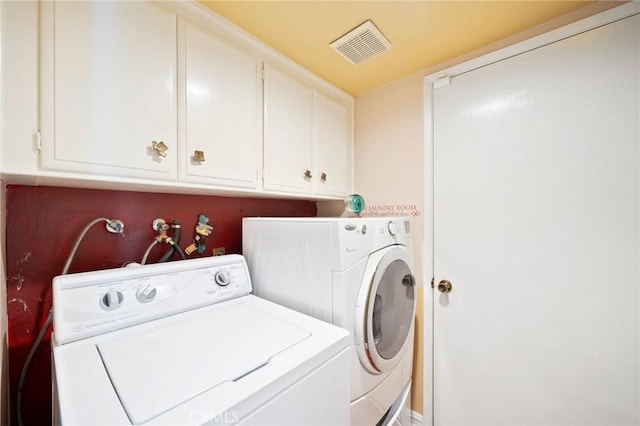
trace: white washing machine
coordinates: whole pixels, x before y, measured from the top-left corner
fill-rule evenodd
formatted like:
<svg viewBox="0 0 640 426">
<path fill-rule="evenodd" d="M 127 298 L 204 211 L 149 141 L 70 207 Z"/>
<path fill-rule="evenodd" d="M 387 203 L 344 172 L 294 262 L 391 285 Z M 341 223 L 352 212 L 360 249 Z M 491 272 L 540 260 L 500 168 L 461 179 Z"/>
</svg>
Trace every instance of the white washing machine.
<svg viewBox="0 0 640 426">
<path fill-rule="evenodd" d="M 233 424 L 252 425 L 350 425 L 349 384 L 349 335 L 342 329 L 251 295 L 251 283 L 244 258 L 238 254 L 127 268 L 66 275 L 54 278 L 54 331 L 52 342 L 54 389 L 54 423 L 73 425 L 119 425 L 138 424 L 169 425 Z"/>
<path fill-rule="evenodd" d="M 410 223 L 408 218 L 244 218 L 243 223 L 243 253 L 247 261 L 254 285 L 254 294 L 349 330 L 352 336 L 351 373 L 351 416 L 353 425 L 410 424 L 410 391 L 413 357 L 415 302 L 415 286 L 412 268 Z"/>
</svg>

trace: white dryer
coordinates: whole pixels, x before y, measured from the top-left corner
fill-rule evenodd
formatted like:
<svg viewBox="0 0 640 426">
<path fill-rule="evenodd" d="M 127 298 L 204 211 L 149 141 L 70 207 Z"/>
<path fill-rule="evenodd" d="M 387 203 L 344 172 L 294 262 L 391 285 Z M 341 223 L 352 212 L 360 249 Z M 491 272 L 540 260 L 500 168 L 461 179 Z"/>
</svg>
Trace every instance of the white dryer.
<svg viewBox="0 0 640 426">
<path fill-rule="evenodd" d="M 347 329 L 352 334 L 351 377 L 351 416 L 353 425 L 410 424 L 410 391 L 413 357 L 415 302 L 415 285 L 412 267 L 410 222 L 408 218 L 244 218 L 243 223 L 243 252 L 253 278 L 254 294 Z"/>
<path fill-rule="evenodd" d="M 52 342 L 54 393 L 54 423 L 74 425 L 117 424 L 192 425 L 211 424 L 274 425 L 349 425 L 349 339 L 347 331 L 251 295 L 251 283 L 244 258 L 238 254 L 129 268 L 66 275 L 54 278 L 54 332 Z"/>
</svg>

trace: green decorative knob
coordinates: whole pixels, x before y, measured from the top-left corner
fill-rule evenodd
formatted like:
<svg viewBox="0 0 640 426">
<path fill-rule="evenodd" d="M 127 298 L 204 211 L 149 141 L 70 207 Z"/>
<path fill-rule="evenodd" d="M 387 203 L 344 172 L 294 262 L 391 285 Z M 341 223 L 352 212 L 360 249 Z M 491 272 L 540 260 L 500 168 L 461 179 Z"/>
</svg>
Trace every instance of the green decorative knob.
<svg viewBox="0 0 640 426">
<path fill-rule="evenodd" d="M 345 200 L 345 211 L 348 213 L 352 213 L 356 215 L 360 215 L 364 210 L 365 206 L 365 202 L 363 197 L 357 194 L 350 194 Z"/>
</svg>

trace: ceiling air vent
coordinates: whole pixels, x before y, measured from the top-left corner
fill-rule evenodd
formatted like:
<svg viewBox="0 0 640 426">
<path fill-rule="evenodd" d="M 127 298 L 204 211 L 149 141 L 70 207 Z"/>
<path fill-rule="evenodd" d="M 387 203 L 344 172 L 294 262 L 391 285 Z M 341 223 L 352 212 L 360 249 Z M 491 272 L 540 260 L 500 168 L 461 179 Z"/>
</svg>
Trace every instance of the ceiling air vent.
<svg viewBox="0 0 640 426">
<path fill-rule="evenodd" d="M 370 20 L 362 24 L 330 44 L 331 47 L 348 60 L 355 65 L 359 65 L 366 61 L 391 49 L 392 45 Z"/>
</svg>

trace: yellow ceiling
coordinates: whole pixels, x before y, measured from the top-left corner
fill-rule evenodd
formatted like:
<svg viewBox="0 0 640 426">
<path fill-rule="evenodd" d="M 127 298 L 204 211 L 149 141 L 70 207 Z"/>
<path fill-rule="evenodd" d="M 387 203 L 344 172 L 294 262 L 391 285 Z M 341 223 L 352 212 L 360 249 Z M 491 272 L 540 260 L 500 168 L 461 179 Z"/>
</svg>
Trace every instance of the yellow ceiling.
<svg viewBox="0 0 640 426">
<path fill-rule="evenodd" d="M 467 1 L 405 0 L 333 1 L 321 0 L 275 1 L 266 0 L 256 1 L 202 1 L 203 4 L 282 54 L 347 92 L 356 96 L 406 76 L 452 59 L 587 5 L 593 1 L 533 1 L 523 0 L 501 1 Z M 390 50 L 356 67 L 339 55 L 329 46 L 331 42 L 368 19 L 372 20 L 394 47 Z"/>
</svg>

